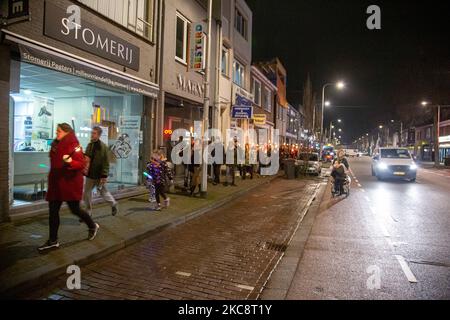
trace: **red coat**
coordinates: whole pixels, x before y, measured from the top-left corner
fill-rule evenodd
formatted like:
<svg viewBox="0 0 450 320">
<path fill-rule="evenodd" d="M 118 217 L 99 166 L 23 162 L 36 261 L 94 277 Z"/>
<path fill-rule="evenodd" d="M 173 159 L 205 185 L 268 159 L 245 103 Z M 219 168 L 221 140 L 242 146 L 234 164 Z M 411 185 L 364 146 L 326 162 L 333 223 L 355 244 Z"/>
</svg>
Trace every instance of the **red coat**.
<svg viewBox="0 0 450 320">
<path fill-rule="evenodd" d="M 46 197 L 46 201 L 80 201 L 82 198 L 84 178 L 83 180 L 82 170 L 84 166 L 84 159 L 82 150 L 75 151 L 80 144 L 74 133 L 70 133 L 58 142 L 53 142 L 51 151 L 50 152 L 50 171 L 48 177 L 48 191 Z M 63 160 L 63 155 L 72 155 L 72 163 L 65 163 Z"/>
</svg>

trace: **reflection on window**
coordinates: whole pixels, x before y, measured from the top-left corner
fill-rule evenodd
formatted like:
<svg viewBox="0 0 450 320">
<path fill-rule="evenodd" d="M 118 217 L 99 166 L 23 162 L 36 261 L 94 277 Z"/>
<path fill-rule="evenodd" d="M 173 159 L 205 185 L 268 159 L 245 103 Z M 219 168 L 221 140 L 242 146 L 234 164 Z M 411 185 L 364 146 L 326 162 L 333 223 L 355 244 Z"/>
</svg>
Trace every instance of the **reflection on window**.
<svg viewBox="0 0 450 320">
<path fill-rule="evenodd" d="M 233 64 L 233 82 L 237 85 L 241 87 L 245 86 L 244 85 L 244 81 L 245 69 L 243 65 L 237 61 L 235 60 Z"/>
</svg>

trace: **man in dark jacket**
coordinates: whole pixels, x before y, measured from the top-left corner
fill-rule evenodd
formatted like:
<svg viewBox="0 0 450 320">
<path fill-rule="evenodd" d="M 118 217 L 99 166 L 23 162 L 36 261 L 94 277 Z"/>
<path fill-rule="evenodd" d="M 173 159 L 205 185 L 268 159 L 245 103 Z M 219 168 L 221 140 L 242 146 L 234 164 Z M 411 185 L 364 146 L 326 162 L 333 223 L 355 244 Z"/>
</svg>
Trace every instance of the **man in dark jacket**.
<svg viewBox="0 0 450 320">
<path fill-rule="evenodd" d="M 105 201 L 111 205 L 112 209 L 112 215 L 116 215 L 118 212 L 117 203 L 116 201 L 106 187 L 107 180 L 109 173 L 108 147 L 100 139 L 103 130 L 97 126 L 91 130 L 91 141 L 88 145 L 85 152 L 85 156 L 89 157 L 90 161 L 89 169 L 86 178 L 83 198 L 88 212 L 92 216 L 92 192 L 95 186 Z"/>
</svg>

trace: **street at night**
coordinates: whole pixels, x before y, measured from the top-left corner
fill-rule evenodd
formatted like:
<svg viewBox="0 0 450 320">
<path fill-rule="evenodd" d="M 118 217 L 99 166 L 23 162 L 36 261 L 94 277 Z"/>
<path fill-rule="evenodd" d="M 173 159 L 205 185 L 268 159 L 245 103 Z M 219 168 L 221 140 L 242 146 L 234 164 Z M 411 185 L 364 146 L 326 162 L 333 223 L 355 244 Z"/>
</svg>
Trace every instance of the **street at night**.
<svg viewBox="0 0 450 320">
<path fill-rule="evenodd" d="M 120 313 L 131 310 L 121 306 L 141 300 L 168 319 L 277 318 L 311 307 L 337 316 L 338 305 L 356 301 L 371 304 L 383 301 L 424 301 L 435 304 L 450 301 L 450 46 L 449 1 L 369 0 L 130 0 L 118 1 L 66 0 L 3 0 L 0 6 L 0 255 L 0 300 L 42 306 L 82 303 L 100 305 L 97 301 L 123 301 L 112 306 Z M 331 307 L 316 307 L 311 299 Z M 411 303 L 402 309 L 414 313 Z"/>
</svg>

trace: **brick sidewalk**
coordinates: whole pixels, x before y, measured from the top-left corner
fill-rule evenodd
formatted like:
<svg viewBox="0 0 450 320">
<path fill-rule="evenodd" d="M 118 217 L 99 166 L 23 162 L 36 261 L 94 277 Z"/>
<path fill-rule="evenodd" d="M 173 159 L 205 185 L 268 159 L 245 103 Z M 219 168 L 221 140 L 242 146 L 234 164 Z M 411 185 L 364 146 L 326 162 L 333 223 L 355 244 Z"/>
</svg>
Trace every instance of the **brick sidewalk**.
<svg viewBox="0 0 450 320">
<path fill-rule="evenodd" d="M 37 253 L 37 247 L 46 241 L 48 237 L 48 217 L 39 217 L 0 225 L 0 296 L 4 296 L 17 290 L 21 290 L 37 284 L 44 280 L 65 273 L 67 266 L 74 264 L 84 265 L 143 239 L 152 233 L 172 225 L 180 224 L 208 211 L 216 208 L 236 198 L 258 186 L 272 181 L 275 177 L 263 177 L 252 180 L 237 180 L 238 187 L 212 186 L 208 185 L 208 198 L 189 197 L 182 194 L 171 194 L 171 207 L 160 212 L 153 211 L 146 195 L 126 199 L 119 202 L 119 216 L 112 217 L 110 207 L 103 205 L 98 205 L 94 211 L 94 220 L 101 225 L 98 237 L 93 242 L 87 241 L 87 227 L 79 223 L 78 218 L 72 215 L 66 210 L 61 213 L 61 223 L 59 235 L 60 249 L 43 254 Z"/>
<path fill-rule="evenodd" d="M 303 178 L 294 180 L 276 179 L 268 185 L 262 185 L 220 208 L 178 226 L 166 229 L 122 250 L 94 262 L 81 266 L 81 289 L 68 290 L 66 284 L 68 274 L 53 278 L 35 288 L 31 288 L 15 297 L 23 299 L 48 299 L 55 300 L 78 299 L 124 299 L 128 300 L 143 299 L 187 299 L 192 300 L 229 299 L 233 300 L 256 299 L 265 283 L 286 249 L 289 245 L 291 236 L 296 229 L 315 195 L 320 178 Z"/>
</svg>

